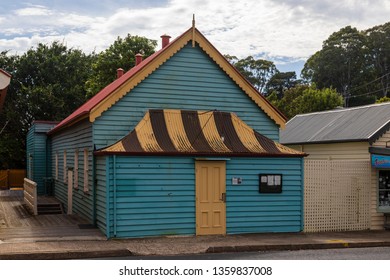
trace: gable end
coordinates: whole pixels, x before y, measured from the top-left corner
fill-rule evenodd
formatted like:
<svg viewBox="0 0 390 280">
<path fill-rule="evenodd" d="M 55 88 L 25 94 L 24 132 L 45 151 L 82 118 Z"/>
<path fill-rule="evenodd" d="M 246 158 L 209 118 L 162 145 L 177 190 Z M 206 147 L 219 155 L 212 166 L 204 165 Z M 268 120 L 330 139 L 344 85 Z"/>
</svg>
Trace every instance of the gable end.
<svg viewBox="0 0 390 280">
<path fill-rule="evenodd" d="M 141 68 L 125 82 L 117 88 L 108 96 L 94 107 L 90 110 L 89 120 L 93 122 L 112 106 L 122 98 L 176 53 L 182 49 L 188 42 L 194 39 L 202 50 L 249 96 L 249 98 L 261 109 L 278 125 L 284 129 L 286 120 L 284 116 L 263 97 L 218 51 L 196 28 L 194 36 L 191 29 L 190 29 L 175 40 L 165 48 L 161 50 L 138 66 L 136 66 Z"/>
</svg>

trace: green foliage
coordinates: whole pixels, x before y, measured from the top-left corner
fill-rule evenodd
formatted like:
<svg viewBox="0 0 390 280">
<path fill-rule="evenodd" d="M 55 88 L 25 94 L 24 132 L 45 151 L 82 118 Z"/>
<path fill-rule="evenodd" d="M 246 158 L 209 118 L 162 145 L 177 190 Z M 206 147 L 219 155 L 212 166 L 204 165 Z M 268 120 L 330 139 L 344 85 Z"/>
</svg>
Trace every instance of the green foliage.
<svg viewBox="0 0 390 280">
<path fill-rule="evenodd" d="M 294 72 L 281 72 L 277 71 L 270 79 L 267 84 L 266 86 L 266 90 L 267 94 L 271 94 L 274 92 L 276 93 L 279 99 L 283 97 L 285 91 L 301 83 L 301 81 L 297 80 L 296 77 L 296 73 Z"/>
<path fill-rule="evenodd" d="M 0 168 L 23 168 L 25 164 L 25 142 L 27 131 L 34 120 L 62 120 L 84 103 L 87 99 L 116 78 L 116 68 L 122 68 L 127 70 L 134 66 L 135 53 L 143 53 L 145 57 L 153 53 L 157 42 L 141 37 L 128 35 L 125 39 L 119 38 L 105 51 L 97 55 L 93 53 L 89 55 L 84 54 L 81 50 L 69 49 L 62 43 L 55 42 L 50 45 L 38 44 L 37 48 L 32 48 L 20 56 L 16 55 L 9 55 L 7 51 L 0 52 L 0 67 L 13 75 L 9 87 L 4 109 L 0 115 Z"/>
<path fill-rule="evenodd" d="M 86 101 L 85 83 L 91 71 L 92 55 L 85 55 L 82 51 L 75 49 L 69 49 L 61 43 L 55 42 L 50 45 L 38 44 L 37 48 L 32 48 L 20 56 L 8 56 L 4 53 L 0 57 L 1 67 L 10 72 L 12 76 L 4 109 L 0 117 L 0 127 L 4 129 L 0 137 L 0 162 L 8 167 L 23 167 L 25 158 L 25 136 L 33 120 L 61 120 L 67 116 Z"/>
<path fill-rule="evenodd" d="M 367 65 L 372 71 L 372 76 L 375 80 L 366 87 L 367 91 L 373 92 L 376 96 L 381 97 L 385 97 L 390 95 L 390 22 L 383 25 L 376 26 L 372 28 L 365 31 L 365 35 L 367 36 L 367 47 L 369 50 L 367 58 Z"/>
<path fill-rule="evenodd" d="M 263 94 L 265 94 L 266 85 L 273 75 L 277 73 L 277 69 L 273 62 L 261 59 L 254 59 L 251 55 L 244 59 L 238 59 L 234 56 L 227 55 L 225 56 L 228 60 L 257 90 Z"/>
<path fill-rule="evenodd" d="M 124 38 L 118 37 L 116 41 L 107 49 L 99 54 L 92 65 L 92 71 L 93 75 L 91 75 L 86 84 L 89 97 L 93 96 L 106 86 L 116 79 L 117 71 L 118 68 L 122 68 L 126 71 L 132 68 L 135 64 L 135 54 L 141 53 L 145 58 L 154 53 L 155 48 L 157 45 L 157 41 L 148 39 L 144 37 L 134 36 L 128 35 Z"/>
<path fill-rule="evenodd" d="M 318 90 L 314 84 L 312 86 L 304 85 L 298 85 L 285 91 L 283 97 L 279 99 L 276 92 L 274 92 L 266 98 L 272 103 L 272 104 L 285 114 L 286 117 L 291 118 L 298 114 L 308 113 L 333 109 L 343 104 L 343 100 L 341 96 L 333 89 L 329 88 L 319 89 Z"/>
<path fill-rule="evenodd" d="M 390 97 L 389 97 L 385 96 L 387 97 L 383 97 L 377 100 L 376 103 L 383 103 L 390 102 Z"/>
<path fill-rule="evenodd" d="M 332 34 L 323 44 L 322 49 L 309 58 L 306 63 L 302 72 L 302 76 L 306 81 L 316 83 L 319 88 L 333 88 L 343 95 L 346 107 L 374 103 L 376 98 L 389 95 L 390 88 L 390 22 L 364 31 L 359 31 L 355 28 L 348 26 Z"/>
</svg>

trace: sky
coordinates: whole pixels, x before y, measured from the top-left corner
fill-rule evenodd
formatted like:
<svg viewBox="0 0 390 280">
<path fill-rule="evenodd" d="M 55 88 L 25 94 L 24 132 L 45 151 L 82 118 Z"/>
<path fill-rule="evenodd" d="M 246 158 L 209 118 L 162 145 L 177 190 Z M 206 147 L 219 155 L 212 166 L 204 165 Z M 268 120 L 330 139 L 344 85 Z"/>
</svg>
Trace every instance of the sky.
<svg viewBox="0 0 390 280">
<path fill-rule="evenodd" d="M 191 27 L 193 14 L 195 14 L 196 26 L 221 53 L 244 58 L 251 55 L 257 59 L 266 59 L 274 62 L 280 71 L 296 71 L 298 75 L 306 60 L 322 47 L 322 42 L 335 32 L 348 25 L 363 30 L 390 21 L 390 0 L 215 0 L 68 0 L 40 0 L 12 1 L 0 0 L 0 52 L 6 50 L 20 55 L 41 43 L 62 42 L 70 48 L 78 48 L 87 53 L 94 51 L 98 52 L 102 51 L 115 41 L 118 36 L 124 37 L 128 34 L 142 36 L 160 41 L 160 36 L 165 33 L 175 38 Z"/>
</svg>

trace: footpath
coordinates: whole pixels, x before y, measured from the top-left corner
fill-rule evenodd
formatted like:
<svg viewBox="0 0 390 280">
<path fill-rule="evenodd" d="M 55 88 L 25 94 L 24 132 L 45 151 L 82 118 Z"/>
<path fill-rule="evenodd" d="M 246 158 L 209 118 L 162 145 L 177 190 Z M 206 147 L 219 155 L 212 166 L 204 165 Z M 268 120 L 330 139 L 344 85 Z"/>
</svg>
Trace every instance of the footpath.
<svg viewBox="0 0 390 280">
<path fill-rule="evenodd" d="M 326 249 L 339 248 L 378 247 L 390 246 L 390 231 L 356 231 L 354 232 L 299 233 L 272 233 L 217 236 L 182 236 L 147 238 L 106 240 L 102 238 L 83 236 L 77 237 L 61 236 L 46 238 L 0 241 L 0 259 L 4 260 L 27 259 L 68 259 L 121 257 L 135 255 L 143 256 L 148 255 L 155 255 L 159 256 L 172 255 L 217 253 L 228 252 L 238 252 L 284 250 Z"/>
</svg>

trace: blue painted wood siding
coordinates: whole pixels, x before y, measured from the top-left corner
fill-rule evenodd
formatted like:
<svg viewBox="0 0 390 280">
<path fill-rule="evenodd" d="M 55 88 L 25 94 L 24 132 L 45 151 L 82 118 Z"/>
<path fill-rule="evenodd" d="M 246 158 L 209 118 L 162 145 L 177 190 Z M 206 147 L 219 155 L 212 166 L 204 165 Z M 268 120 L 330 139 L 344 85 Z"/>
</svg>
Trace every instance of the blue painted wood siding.
<svg viewBox="0 0 390 280">
<path fill-rule="evenodd" d="M 303 227 L 302 223 L 303 189 L 303 179 L 302 159 L 298 158 L 267 158 L 262 159 L 250 158 L 235 158 L 226 162 L 226 174 L 227 178 L 226 182 L 227 200 L 226 204 L 227 230 L 228 234 L 250 233 L 263 232 L 297 232 L 301 231 Z M 259 174 L 282 174 L 283 184 L 282 193 L 268 194 L 270 193 L 259 193 Z M 242 185 L 232 185 L 232 177 L 242 177 Z"/>
<path fill-rule="evenodd" d="M 92 125 L 88 120 L 84 120 L 76 125 L 71 127 L 52 136 L 51 141 L 51 151 L 52 155 L 51 160 L 53 178 L 55 178 L 55 170 L 56 166 L 55 161 L 56 153 L 58 156 L 58 180 L 54 180 L 55 184 L 55 195 L 63 204 L 66 211 L 67 211 L 68 194 L 67 193 L 67 185 L 64 181 L 64 170 L 63 166 L 64 160 L 64 151 L 66 151 L 67 157 L 66 162 L 68 167 L 74 167 L 75 150 L 78 149 L 79 152 L 78 157 L 78 188 L 73 188 L 73 213 L 76 213 L 85 218 L 89 221 L 93 223 L 93 189 L 92 185 L 93 179 L 93 170 L 92 157 L 93 153 L 92 132 Z M 89 157 L 88 161 L 89 165 L 89 192 L 84 194 L 84 180 L 84 149 L 87 148 Z"/>
<path fill-rule="evenodd" d="M 108 200 L 109 206 L 106 210 L 109 226 L 106 234 L 110 237 L 132 237 L 166 235 L 182 235 L 195 233 L 195 193 L 194 184 L 195 178 L 194 169 L 194 162 L 192 158 L 148 157 L 115 157 L 111 156 L 107 165 L 107 176 Z"/>
<path fill-rule="evenodd" d="M 55 125 L 44 123 L 34 123 L 28 132 L 27 137 L 27 151 L 26 155 L 27 169 L 27 177 L 37 183 L 39 195 L 45 194 L 46 190 L 44 182 L 44 177 L 50 177 L 50 167 L 49 160 L 50 152 L 47 145 L 47 137 L 46 132 L 50 130 Z"/>
<path fill-rule="evenodd" d="M 106 212 L 107 216 L 101 215 L 99 223 L 102 230 L 106 230 L 107 237 L 136 237 L 147 236 L 195 234 L 195 159 L 182 157 L 135 157 L 115 156 L 109 156 L 106 161 L 106 179 L 107 193 L 101 197 L 100 213 Z M 270 232 L 299 232 L 302 228 L 302 159 L 280 158 L 231 158 L 226 165 L 226 176 L 227 198 L 226 208 L 227 218 L 227 234 Z M 258 191 L 259 173 L 283 174 L 283 192 L 279 194 L 260 194 Z M 240 185 L 232 185 L 232 177 L 241 177 L 244 182 Z M 102 168 L 105 163 L 99 159 Z M 105 207 L 102 198 L 107 199 Z M 99 168 L 101 173 L 103 177 L 103 169 Z"/>
<path fill-rule="evenodd" d="M 190 43 L 173 56 L 123 98 L 96 120 L 93 126 L 94 139 L 98 149 L 114 143 L 131 131 L 142 118 L 148 109 L 175 109 L 198 110 L 216 110 L 235 112 L 243 121 L 262 134 L 274 140 L 279 140 L 279 128 L 226 74 L 206 53 L 198 47 L 192 48 Z"/>
<path fill-rule="evenodd" d="M 107 194 L 109 191 L 109 186 L 107 185 L 107 181 L 109 178 L 109 173 L 106 173 L 107 170 L 109 170 L 108 157 L 96 157 L 96 183 L 97 181 L 96 188 L 96 222 L 99 229 L 104 233 L 106 233 L 107 229 L 106 225 L 108 224 L 107 221 L 108 216 L 107 215 L 109 207 L 107 207 Z"/>
<path fill-rule="evenodd" d="M 30 128 L 27 134 L 26 141 L 26 175 L 28 179 L 34 180 L 33 177 L 34 174 L 30 174 L 33 173 L 32 166 L 32 161 L 30 160 L 30 156 L 33 156 L 34 152 L 35 133 L 35 128 L 34 123 Z"/>
</svg>

